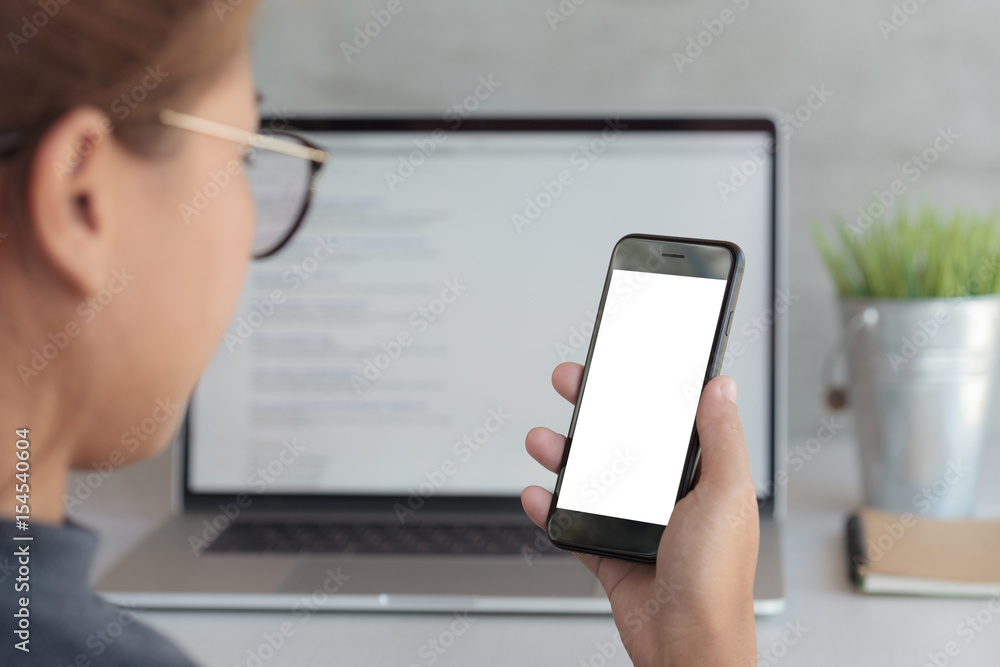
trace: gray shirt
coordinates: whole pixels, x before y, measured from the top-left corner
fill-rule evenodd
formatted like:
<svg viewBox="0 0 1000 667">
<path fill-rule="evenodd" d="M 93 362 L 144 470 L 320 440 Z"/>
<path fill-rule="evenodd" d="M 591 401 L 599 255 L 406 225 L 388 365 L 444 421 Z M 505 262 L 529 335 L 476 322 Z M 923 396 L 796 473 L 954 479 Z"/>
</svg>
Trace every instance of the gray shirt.
<svg viewBox="0 0 1000 667">
<path fill-rule="evenodd" d="M 108 666 L 191 667 L 194 663 L 167 639 L 139 621 L 134 609 L 110 605 L 88 587 L 88 575 L 98 539 L 93 532 L 70 522 L 60 526 L 32 524 L 27 531 L 18 530 L 14 522 L 0 520 L 0 666 L 33 665 L 48 667 L 75 667 Z M 31 536 L 33 540 L 14 540 L 24 536 Z M 29 648 L 28 653 L 17 647 Z"/>
</svg>

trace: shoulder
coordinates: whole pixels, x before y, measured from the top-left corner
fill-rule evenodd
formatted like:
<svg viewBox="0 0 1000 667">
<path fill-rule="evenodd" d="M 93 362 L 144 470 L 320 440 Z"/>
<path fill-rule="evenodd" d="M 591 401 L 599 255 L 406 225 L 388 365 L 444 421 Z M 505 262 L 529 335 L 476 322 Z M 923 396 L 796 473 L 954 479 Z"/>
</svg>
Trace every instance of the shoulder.
<svg viewBox="0 0 1000 667">
<path fill-rule="evenodd" d="M 152 667 L 193 667 L 194 663 L 182 651 L 166 638 L 141 621 L 139 610 L 111 605 L 90 590 L 61 595 L 58 599 L 36 594 L 31 597 L 25 624 L 27 630 L 25 646 L 30 652 L 18 649 L 8 641 L 0 649 L 0 664 L 47 664 L 86 667 L 92 665 L 125 666 L 142 665 Z M 7 618 L 15 618 L 17 600 L 5 600 L 0 603 L 0 613 Z"/>
<path fill-rule="evenodd" d="M 73 523 L 60 526 L 32 526 L 31 538 L 11 554 L 0 557 L 0 584 L 13 593 L 0 596 L 0 634 L 15 641 L 0 641 L 0 665 L 69 665 L 73 667 L 89 667 L 95 665 L 141 665 L 153 667 L 189 667 L 194 664 L 179 648 L 140 620 L 140 612 L 134 608 L 111 605 L 88 587 L 88 574 L 97 536 Z M 22 544 L 12 541 L 17 532 L 12 522 L 0 521 L 0 539 L 7 543 Z"/>
</svg>

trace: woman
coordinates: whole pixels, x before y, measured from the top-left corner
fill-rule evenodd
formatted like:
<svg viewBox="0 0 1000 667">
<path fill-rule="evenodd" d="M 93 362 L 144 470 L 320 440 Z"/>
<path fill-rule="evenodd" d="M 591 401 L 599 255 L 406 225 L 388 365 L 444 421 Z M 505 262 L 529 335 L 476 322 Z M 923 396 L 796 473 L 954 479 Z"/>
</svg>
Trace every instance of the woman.
<svg viewBox="0 0 1000 667">
<path fill-rule="evenodd" d="M 30 590 L 11 577 L 4 582 L 0 608 L 5 623 L 0 658 L 3 664 L 185 665 L 190 659 L 159 635 L 105 603 L 87 588 L 87 571 L 95 546 L 94 534 L 65 520 L 61 501 L 69 469 L 107 458 L 119 434 L 146 418 L 159 398 L 189 396 L 233 313 L 249 257 L 256 252 L 252 195 L 238 167 L 259 120 L 246 36 L 251 0 L 53 0 L 6 0 L 0 6 L 0 26 L 11 47 L 0 53 L 0 308 L 0 434 L 3 476 L 0 480 L 0 537 L 5 552 L 30 553 Z M 755 651 L 752 587 L 757 548 L 756 504 L 731 379 L 719 378 L 704 389 L 697 422 L 704 452 L 697 488 L 677 505 L 662 540 L 657 567 L 581 556 L 607 590 L 625 646 L 636 665 L 754 663 Z M 539 427 L 526 436 L 528 453 L 555 473 L 565 439 Z M 227 171 L 235 176 L 193 220 L 182 212 L 212 174 Z M 126 453 L 129 461 L 149 456 L 168 444 L 181 416 L 176 410 L 167 425 Z M 582 367 L 564 363 L 552 374 L 555 389 L 571 402 L 576 398 Z M 543 523 L 551 495 L 532 486 L 523 493 L 524 508 L 536 523 Z M 117 620 L 124 631 L 113 641 L 93 640 L 93 632 Z M 18 541 L 17 515 L 28 515 L 33 542 Z"/>
</svg>

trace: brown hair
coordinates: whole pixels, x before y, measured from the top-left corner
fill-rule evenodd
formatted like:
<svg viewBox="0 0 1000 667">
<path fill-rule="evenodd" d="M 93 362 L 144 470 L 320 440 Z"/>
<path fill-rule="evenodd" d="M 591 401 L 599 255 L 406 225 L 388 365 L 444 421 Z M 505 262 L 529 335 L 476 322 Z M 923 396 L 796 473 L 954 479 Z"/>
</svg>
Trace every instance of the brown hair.
<svg viewBox="0 0 1000 667">
<path fill-rule="evenodd" d="M 27 174 L 34 146 L 50 125 L 70 109 L 91 105 L 108 115 L 115 135 L 139 154 L 154 154 L 170 130 L 155 122 L 157 113 L 167 105 L 182 111 L 207 88 L 241 43 L 256 0 L 1 0 L 0 5 L 0 32 L 9 44 L 0 45 L 0 133 L 17 132 L 22 146 L 15 157 L 0 161 L 0 172 L 6 181 L 0 201 L 2 217 L 17 218 L 22 213 Z"/>
</svg>

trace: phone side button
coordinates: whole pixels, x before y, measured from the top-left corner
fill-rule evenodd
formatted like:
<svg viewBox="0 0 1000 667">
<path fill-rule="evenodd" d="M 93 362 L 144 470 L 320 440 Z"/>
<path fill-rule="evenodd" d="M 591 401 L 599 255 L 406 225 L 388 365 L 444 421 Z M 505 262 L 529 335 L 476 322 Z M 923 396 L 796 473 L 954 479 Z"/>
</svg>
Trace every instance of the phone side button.
<svg viewBox="0 0 1000 667">
<path fill-rule="evenodd" d="M 726 329 L 726 336 L 728 337 L 729 335 L 733 320 L 734 316 L 734 310 L 729 313 L 728 319 L 728 323 Z"/>
</svg>

